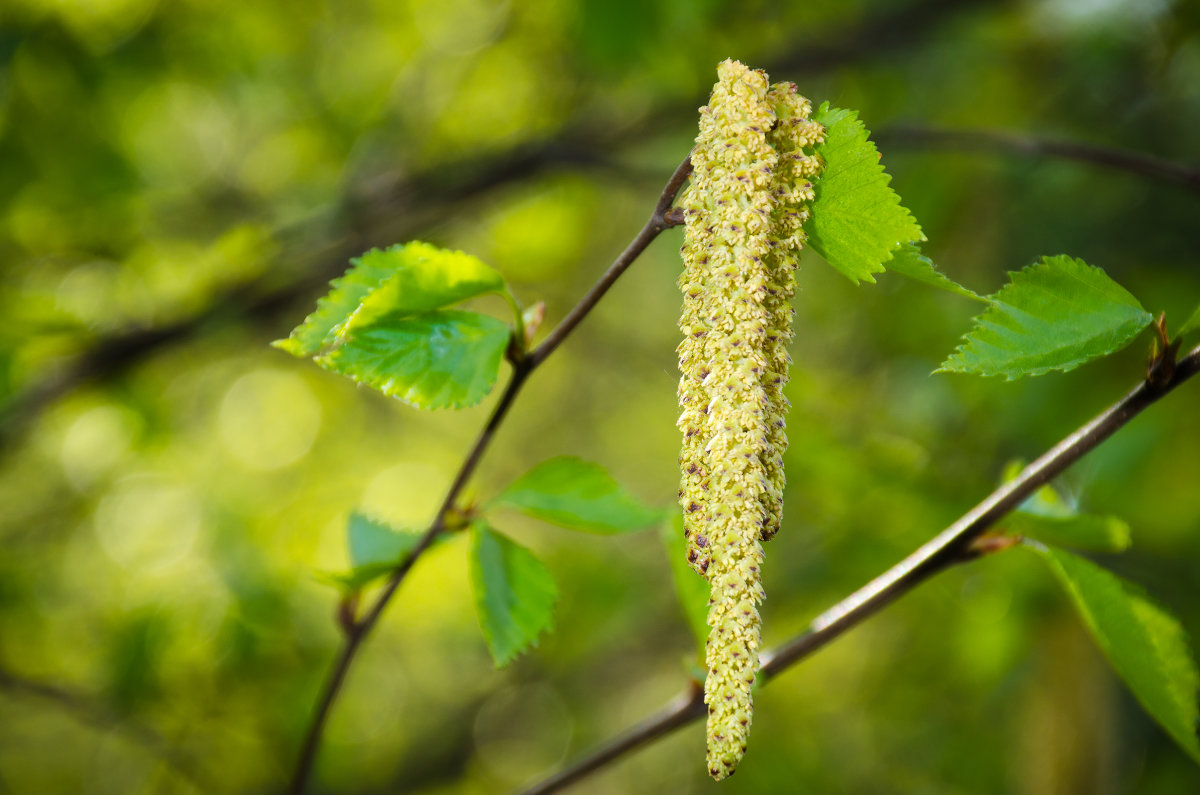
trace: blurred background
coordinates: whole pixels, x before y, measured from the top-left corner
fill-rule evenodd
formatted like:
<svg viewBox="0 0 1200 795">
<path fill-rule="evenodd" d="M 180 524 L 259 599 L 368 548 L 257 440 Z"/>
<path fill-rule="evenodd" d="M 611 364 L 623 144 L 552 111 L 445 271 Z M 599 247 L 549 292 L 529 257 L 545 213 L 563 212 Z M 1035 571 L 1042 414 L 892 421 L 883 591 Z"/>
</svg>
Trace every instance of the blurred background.
<svg viewBox="0 0 1200 795">
<path fill-rule="evenodd" d="M 346 567 L 345 519 L 356 508 L 412 529 L 424 527 L 489 407 L 423 414 L 266 346 L 298 323 L 353 254 L 414 237 L 479 254 L 557 321 L 642 224 L 667 176 L 687 152 L 718 61 L 733 56 L 860 115 L 875 132 L 897 189 L 926 229 L 929 253 L 951 276 L 984 293 L 1039 256 L 1068 252 L 1102 268 L 1178 326 L 1200 299 L 1200 196 L 1197 186 L 1013 150 L 950 147 L 928 129 L 987 129 L 1130 150 L 1184 163 L 1200 160 L 1200 5 L 1186 0 L 808 0 L 802 3 L 641 0 L 261 0 L 5 0 L 0 6 L 0 716 L 0 793 L 268 792 L 283 785 L 320 683 L 336 651 L 335 593 L 318 574 Z M 1041 563 L 1020 549 L 947 572 L 761 691 L 748 758 L 720 791 L 847 793 L 1176 793 L 1200 791 L 1200 772 L 1146 716 L 1111 673 Z M 890 275 L 857 288 L 813 258 L 801 270 L 784 529 L 767 549 L 765 639 L 772 646 L 929 537 L 992 489 L 1010 459 L 1031 459 L 1133 386 L 1144 369 L 1148 337 L 1107 362 L 1017 383 L 930 374 L 967 328 L 974 305 Z M 510 514 L 497 523 L 545 559 L 561 585 L 556 632 L 506 670 L 493 669 L 474 617 L 461 538 L 424 556 L 359 659 L 329 725 L 314 792 L 493 793 L 520 787 L 650 713 L 683 687 L 694 650 L 654 531 L 616 539 L 575 535 Z M 480 470 L 471 493 L 485 498 L 539 460 L 568 452 L 603 464 L 648 504 L 670 506 L 676 493 L 675 362 L 679 230 L 657 242 L 529 385 Z M 1122 515 L 1134 527 L 1134 549 L 1101 562 L 1144 586 L 1200 637 L 1200 411 L 1190 383 L 1072 469 L 1061 487 L 1085 509 Z M 696 724 L 587 780 L 578 792 L 718 792 L 703 768 L 703 729 Z"/>
</svg>

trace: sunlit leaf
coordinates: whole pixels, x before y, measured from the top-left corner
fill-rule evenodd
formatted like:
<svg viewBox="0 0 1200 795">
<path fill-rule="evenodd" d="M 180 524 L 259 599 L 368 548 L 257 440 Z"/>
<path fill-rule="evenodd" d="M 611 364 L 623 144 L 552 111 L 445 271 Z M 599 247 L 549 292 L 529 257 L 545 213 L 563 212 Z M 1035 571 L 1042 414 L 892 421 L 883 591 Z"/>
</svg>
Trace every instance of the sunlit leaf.
<svg viewBox="0 0 1200 795">
<path fill-rule="evenodd" d="M 285 340 L 276 341 L 273 345 L 298 356 L 314 356 L 334 344 L 353 326 L 368 324 L 386 314 L 409 315 L 439 309 L 475 296 L 503 290 L 505 285 L 500 274 L 475 257 L 459 251 L 446 250 L 418 241 L 382 249 L 373 249 L 352 260 L 350 270 L 342 277 L 332 282 L 330 292 L 318 301 L 317 309 Z"/>
<path fill-rule="evenodd" d="M 1010 283 L 990 298 L 991 306 L 975 320 L 975 325 L 956 350 L 937 371 L 1006 376 L 1009 380 L 1028 375 L 1038 375 L 1053 370 L 1068 371 L 1090 360 L 1115 352 L 1130 343 L 1153 319 L 1130 293 L 1108 277 L 1104 272 L 1077 259 L 1062 255 L 1051 257 L 1010 275 Z"/>
<path fill-rule="evenodd" d="M 535 643 L 540 635 L 552 627 L 554 605 L 557 599 L 557 589 L 549 570 L 528 550 L 478 522 L 471 530 L 470 575 L 479 622 L 489 649 L 497 666 L 503 666 Z"/>
<path fill-rule="evenodd" d="M 811 247 L 832 266 L 856 283 L 862 280 L 874 282 L 872 274 L 882 272 L 899 245 L 925 239 L 920 227 L 890 186 L 890 178 L 880 162 L 880 155 L 855 111 L 834 108 L 825 102 L 812 117 L 827 128 L 825 142 L 817 147 L 817 153 L 825 160 L 825 169 L 814 184 L 815 197 L 805 229 Z"/>
<path fill-rule="evenodd" d="M 341 373 L 419 408 L 458 408 L 476 404 L 486 396 L 495 382 L 510 335 L 510 329 L 502 322 L 487 316 L 459 310 L 441 310 L 413 316 L 389 315 L 370 325 L 355 328 L 343 344 L 317 360 L 323 367 Z"/>
<path fill-rule="evenodd" d="M 272 345 L 299 357 L 315 356 L 334 341 L 337 329 L 358 309 L 362 300 L 372 291 L 394 274 L 391 260 L 371 256 L 379 252 L 373 250 L 362 256 L 351 260 L 351 266 L 345 275 L 332 281 L 330 292 L 319 300 L 315 311 L 285 339 L 273 341 Z"/>
<path fill-rule="evenodd" d="M 507 487 L 495 500 L 495 504 L 516 508 L 534 517 L 571 529 L 607 534 L 635 531 L 656 523 L 663 514 L 645 506 L 633 497 L 600 466 L 574 457 L 565 456 L 548 460 L 538 465 Z"/>
<path fill-rule="evenodd" d="M 351 332 L 355 327 L 370 324 L 385 315 L 395 316 L 416 314 L 443 308 L 472 297 L 503 291 L 505 284 L 500 274 L 477 258 L 464 252 L 441 249 L 423 242 L 411 242 L 404 245 L 368 252 L 362 258 L 389 264 L 393 275 L 363 298 L 360 306 L 337 332 L 340 336 Z"/>
<path fill-rule="evenodd" d="M 707 624 L 708 604 L 710 590 L 708 582 L 691 568 L 686 559 L 687 553 L 684 535 L 682 513 L 672 512 L 670 518 L 661 524 L 659 533 L 667 554 L 676 593 L 686 620 L 698 644 L 699 655 L 702 659 L 709 629 Z"/>
<path fill-rule="evenodd" d="M 1185 632 L 1176 619 L 1141 594 L 1137 588 L 1096 565 L 1067 552 L 1039 545 L 1031 545 L 1047 562 L 1069 594 L 1089 630 L 1113 666 L 1145 709 L 1194 760 L 1200 763 L 1200 740 L 1197 736 L 1197 720 L 1200 715 L 1197 698 L 1200 693 L 1200 677 L 1188 646 Z"/>
<path fill-rule="evenodd" d="M 988 303 L 988 300 L 954 281 L 937 269 L 934 263 L 922 253 L 918 244 L 909 242 L 899 246 L 891 259 L 886 263 L 886 269 L 914 280 L 979 302 Z"/>
</svg>

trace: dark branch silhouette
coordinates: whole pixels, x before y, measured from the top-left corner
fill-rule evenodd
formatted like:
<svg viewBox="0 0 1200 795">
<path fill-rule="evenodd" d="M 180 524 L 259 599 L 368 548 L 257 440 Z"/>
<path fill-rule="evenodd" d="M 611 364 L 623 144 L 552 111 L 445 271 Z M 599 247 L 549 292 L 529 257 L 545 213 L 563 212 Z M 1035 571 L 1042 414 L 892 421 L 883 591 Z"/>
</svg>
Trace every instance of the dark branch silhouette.
<svg viewBox="0 0 1200 795">
<path fill-rule="evenodd" d="M 874 135 L 877 141 L 890 148 L 926 148 L 940 150 L 954 149 L 988 153 L 1001 152 L 1028 157 L 1044 157 L 1079 161 L 1107 169 L 1124 171 L 1146 178 L 1178 185 L 1200 194 L 1200 168 L 1165 160 L 1137 152 L 1073 141 L 1020 134 L 999 130 L 971 129 L 949 129 L 919 126 L 896 126 Z"/>
<path fill-rule="evenodd" d="M 79 722 L 100 730 L 117 732 L 162 761 L 203 791 L 209 791 L 210 787 L 194 760 L 182 752 L 157 732 L 106 706 L 95 698 L 57 685 L 34 679 L 0 668 L 0 689 L 15 696 L 35 699 L 55 707 Z"/>
<path fill-rule="evenodd" d="M 581 123 L 564 129 L 554 140 L 520 145 L 503 154 L 469 158 L 403 177 L 374 179 L 370 187 L 351 188 L 332 214 L 332 224 L 344 231 L 314 253 L 311 240 L 286 248 L 288 261 L 301 263 L 300 276 L 280 286 L 278 272 L 270 272 L 217 294 L 209 307 L 195 315 L 151 329 L 132 329 L 100 338 L 61 367 L 20 388 L 0 404 L 0 450 L 5 449 L 41 412 L 60 398 L 89 383 L 116 378 L 157 351 L 235 321 L 274 326 L 272 334 L 279 335 L 278 318 L 323 291 L 326 282 L 344 272 L 348 259 L 371 247 L 409 239 L 455 213 L 461 205 L 502 186 L 521 182 L 560 167 L 609 169 L 627 175 L 628 169 L 615 163 L 613 153 L 628 144 L 693 119 L 698 98 L 665 103 L 643 122 L 622 128 L 605 137 L 596 137 L 593 125 Z M 867 17 L 860 25 L 841 33 L 826 34 L 767 61 L 767 69 L 783 74 L 815 73 L 920 44 L 958 13 L 998 4 L 998 0 L 928 0 Z"/>
</svg>

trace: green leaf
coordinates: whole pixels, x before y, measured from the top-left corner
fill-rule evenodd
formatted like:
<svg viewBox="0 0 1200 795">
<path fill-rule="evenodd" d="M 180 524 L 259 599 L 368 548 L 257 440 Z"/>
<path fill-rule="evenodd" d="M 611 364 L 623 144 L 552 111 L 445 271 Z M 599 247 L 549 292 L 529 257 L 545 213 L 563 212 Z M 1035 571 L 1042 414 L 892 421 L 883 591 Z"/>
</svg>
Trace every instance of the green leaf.
<svg viewBox="0 0 1200 795">
<path fill-rule="evenodd" d="M 811 247 L 832 266 L 856 283 L 862 280 L 874 283 L 873 273 L 880 273 L 899 245 L 925 239 L 920 227 L 890 186 L 890 177 L 883 168 L 878 151 L 869 138 L 869 133 L 854 111 L 834 108 L 825 102 L 812 118 L 826 127 L 826 139 L 815 149 L 825 162 L 825 168 L 814 184 L 815 197 L 805 229 Z"/>
<path fill-rule="evenodd" d="M 1065 255 L 1051 257 L 1010 275 L 1010 283 L 990 298 L 991 307 L 975 319 L 975 325 L 952 355 L 941 366 L 937 372 L 957 372 L 984 375 L 1004 375 L 1010 380 L 1027 375 L 1039 375 L 1052 370 L 1068 371 L 1092 359 L 1109 354 L 1128 345 L 1153 319 L 1130 293 L 1108 277 L 1102 270 Z"/>
<path fill-rule="evenodd" d="M 317 577 L 326 583 L 333 586 L 346 593 L 351 593 L 359 591 L 391 574 L 396 568 L 395 564 L 374 563 L 352 568 L 345 572 L 318 572 Z"/>
<path fill-rule="evenodd" d="M 497 666 L 502 667 L 536 642 L 540 635 L 551 628 L 553 621 L 553 608 L 557 598 L 557 589 L 549 570 L 526 549 L 478 522 L 471 528 L 470 574 L 478 618 L 487 644 Z"/>
<path fill-rule="evenodd" d="M 683 518 L 681 513 L 673 512 L 670 518 L 661 524 L 659 534 L 667 554 L 677 596 L 688 624 L 698 644 L 699 657 L 703 660 L 709 628 L 707 622 L 710 588 L 707 581 L 689 566 L 686 559 L 687 552 L 683 529 Z"/>
<path fill-rule="evenodd" d="M 368 325 L 386 315 L 413 315 L 443 308 L 455 303 L 484 294 L 502 292 L 505 288 L 503 277 L 476 257 L 460 251 L 444 250 L 423 242 L 411 242 L 402 246 L 394 246 L 386 250 L 373 250 L 363 257 L 390 264 L 394 275 L 366 296 L 338 333 L 342 335 L 349 333 L 357 326 Z"/>
<path fill-rule="evenodd" d="M 1196 762 L 1200 763 L 1200 740 L 1197 735 L 1198 701 L 1200 678 L 1188 647 L 1185 632 L 1176 619 L 1145 597 L 1137 588 L 1096 565 L 1064 551 L 1039 545 L 1031 545 L 1047 562 L 1071 597 L 1083 620 L 1112 665 L 1147 711 Z"/>
<path fill-rule="evenodd" d="M 415 547 L 422 537 L 422 533 L 396 529 L 385 523 L 358 513 L 352 513 L 348 522 L 347 535 L 350 564 L 354 568 L 374 564 L 385 564 L 390 568 L 395 566 Z"/>
<path fill-rule="evenodd" d="M 494 384 L 511 332 L 505 324 L 491 317 L 459 310 L 440 310 L 413 316 L 388 315 L 372 324 L 355 328 L 343 344 L 316 360 L 324 368 L 341 373 L 419 408 L 459 408 L 476 404 L 486 396 Z"/>
<path fill-rule="evenodd" d="M 1198 306 L 1184 323 L 1177 333 L 1180 338 L 1196 330 L 1200 329 L 1200 306 Z"/>
<path fill-rule="evenodd" d="M 1005 523 L 1010 531 L 1047 543 L 1091 551 L 1115 553 L 1128 549 L 1131 543 L 1131 535 L 1129 525 L 1118 517 L 1083 514 L 1055 517 L 1015 511 Z"/>
<path fill-rule="evenodd" d="M 288 338 L 274 341 L 272 345 L 298 357 L 314 356 L 334 342 L 336 331 L 358 308 L 362 300 L 373 290 L 393 275 L 391 262 L 370 256 L 377 252 L 373 250 L 359 258 L 352 259 L 350 268 L 345 275 L 332 281 L 330 292 L 318 301 L 316 310 L 306 318 L 302 324 L 293 330 Z"/>
<path fill-rule="evenodd" d="M 983 303 L 988 303 L 988 299 L 981 296 L 954 281 L 937 269 L 933 262 L 921 252 L 920 247 L 915 243 L 910 242 L 900 245 L 887 265 L 886 269 L 922 283 Z"/>
<path fill-rule="evenodd" d="M 347 539 L 351 569 L 345 573 L 323 572 L 321 578 L 345 591 L 358 591 L 375 581 L 393 572 L 406 555 L 417 545 L 423 534 L 394 528 L 383 522 L 358 513 L 352 513 L 347 524 Z"/>
<path fill-rule="evenodd" d="M 599 465 L 569 456 L 563 456 L 543 462 L 512 483 L 495 499 L 494 504 L 516 508 L 531 516 L 571 529 L 606 534 L 622 533 L 642 529 L 660 520 L 662 513 L 645 506 L 629 494 Z"/>
<path fill-rule="evenodd" d="M 1003 522 L 1009 531 L 1054 545 L 1103 552 L 1121 552 L 1129 548 L 1131 541 L 1130 528 L 1126 522 L 1117 517 L 1081 513 L 1075 505 L 1067 500 L 1051 485 L 1045 485 L 1024 501 L 1020 507 Z M 1018 477 L 1024 465 L 1019 462 L 1011 462 L 1007 468 L 1003 479 L 1006 483 Z"/>
<path fill-rule="evenodd" d="M 341 278 L 333 281 L 330 293 L 318 301 L 317 309 L 287 339 L 276 341 L 274 345 L 297 356 L 314 356 L 339 341 L 352 326 L 368 324 L 386 314 L 411 315 L 442 308 L 472 297 L 505 290 L 505 283 L 499 273 L 472 256 L 459 251 L 443 250 L 419 240 L 383 250 L 373 249 L 352 260 L 350 270 Z"/>
</svg>

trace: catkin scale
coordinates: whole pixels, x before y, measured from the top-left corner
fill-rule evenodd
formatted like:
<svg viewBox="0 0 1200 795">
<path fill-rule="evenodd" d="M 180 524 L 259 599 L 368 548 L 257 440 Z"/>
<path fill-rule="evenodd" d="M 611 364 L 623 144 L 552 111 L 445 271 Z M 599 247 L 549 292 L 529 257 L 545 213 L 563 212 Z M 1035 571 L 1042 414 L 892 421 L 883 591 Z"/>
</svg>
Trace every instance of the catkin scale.
<svg viewBox="0 0 1200 795">
<path fill-rule="evenodd" d="M 691 184 L 679 200 L 685 216 L 684 268 L 679 281 L 682 297 L 678 426 L 682 433 L 680 505 L 683 509 L 688 563 L 710 581 L 705 701 L 708 707 L 708 769 L 718 781 L 733 773 L 744 752 L 752 717 L 751 691 L 758 668 L 761 625 L 758 608 L 765 596 L 761 585 L 762 545 L 777 531 L 782 511 L 785 400 L 796 253 L 804 239 L 802 227 L 820 162 L 811 151 L 824 129 L 807 119 L 812 109 L 791 84 L 768 85 L 766 75 L 729 59 L 718 66 L 718 82 L 701 114 Z"/>
</svg>

